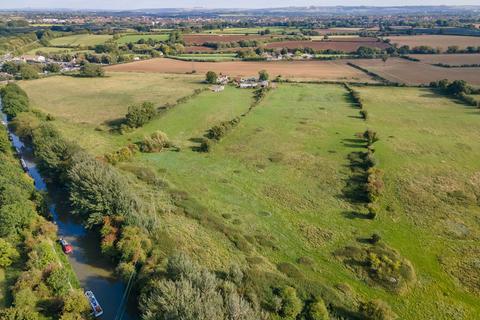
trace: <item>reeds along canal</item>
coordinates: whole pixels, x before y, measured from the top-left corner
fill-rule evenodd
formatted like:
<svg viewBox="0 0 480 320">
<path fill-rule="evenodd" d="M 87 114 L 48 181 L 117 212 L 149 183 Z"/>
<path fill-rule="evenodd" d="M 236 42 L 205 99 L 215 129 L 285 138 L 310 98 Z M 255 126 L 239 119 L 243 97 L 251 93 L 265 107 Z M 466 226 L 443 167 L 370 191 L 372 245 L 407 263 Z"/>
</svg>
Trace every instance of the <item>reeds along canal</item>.
<svg viewBox="0 0 480 320">
<path fill-rule="evenodd" d="M 50 213 L 54 222 L 58 227 L 58 236 L 72 245 L 73 249 L 69 256 L 69 260 L 79 280 L 83 290 L 93 292 L 104 312 L 100 319 L 111 320 L 116 320 L 120 319 L 129 320 L 137 319 L 131 311 L 132 307 L 128 306 L 125 298 L 126 284 L 115 277 L 113 265 L 101 253 L 97 234 L 84 228 L 80 221 L 74 216 L 69 214 L 67 204 L 62 198 L 63 193 L 55 191 L 55 186 L 47 185 L 40 173 L 35 162 L 32 148 L 23 142 L 9 127 L 9 119 L 3 112 L 0 98 L 0 113 L 3 126 L 2 130 L 7 130 L 12 144 L 17 153 L 21 165 L 34 181 L 36 189 L 48 193 L 51 200 L 49 204 Z"/>
</svg>

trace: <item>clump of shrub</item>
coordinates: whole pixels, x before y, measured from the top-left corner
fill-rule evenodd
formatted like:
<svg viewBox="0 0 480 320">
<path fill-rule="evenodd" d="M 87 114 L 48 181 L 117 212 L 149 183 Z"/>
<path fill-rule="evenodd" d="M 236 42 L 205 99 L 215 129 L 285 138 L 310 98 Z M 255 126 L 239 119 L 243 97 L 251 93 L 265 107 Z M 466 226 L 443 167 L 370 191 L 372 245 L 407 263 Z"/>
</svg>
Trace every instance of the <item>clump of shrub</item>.
<svg viewBox="0 0 480 320">
<path fill-rule="evenodd" d="M 91 77 L 89 78 L 98 77 L 102 77 L 106 74 L 105 73 L 103 69 L 100 65 L 94 64 L 88 62 L 84 62 L 81 67 L 79 75 L 82 77 Z"/>
<path fill-rule="evenodd" d="M 202 138 L 198 150 L 201 152 L 207 153 L 211 151 L 212 147 L 213 144 L 211 140 L 204 138 Z"/>
<path fill-rule="evenodd" d="M 363 133 L 363 137 L 366 141 L 367 142 L 367 146 L 371 146 L 380 139 L 377 133 L 377 132 L 370 129 L 368 129 Z"/>
<path fill-rule="evenodd" d="M 359 307 L 359 312 L 365 319 L 370 320 L 393 320 L 397 319 L 397 315 L 393 312 L 388 304 L 381 300 L 374 300 L 366 302 L 362 302 Z"/>
<path fill-rule="evenodd" d="M 169 257 L 164 278 L 155 277 L 149 281 L 140 297 L 140 310 L 143 320 L 156 320 L 159 314 L 166 318 L 177 318 L 179 314 L 185 319 L 262 319 L 260 312 L 248 301 L 244 297 L 234 282 L 220 279 L 213 273 L 194 262 L 183 253 Z M 242 277 L 235 275 L 236 281 L 242 281 Z"/>
<path fill-rule="evenodd" d="M 368 111 L 366 110 L 360 110 L 359 112 L 361 117 L 366 121 L 367 119 L 368 121 Z"/>
<path fill-rule="evenodd" d="M 159 152 L 163 150 L 165 148 L 170 146 L 170 143 L 168 137 L 164 132 L 160 131 L 155 131 L 155 132 L 150 135 L 151 136 L 146 136 L 140 144 L 140 150 L 143 152 L 148 153 Z"/>
<path fill-rule="evenodd" d="M 363 109 L 363 102 L 359 93 L 359 92 L 350 87 L 347 83 L 344 83 L 344 86 L 348 92 L 349 96 L 353 103 L 361 109 Z"/>
<path fill-rule="evenodd" d="M 478 93 L 478 90 L 476 90 L 467 84 L 467 82 L 463 80 L 456 80 L 450 83 L 447 79 L 443 79 L 445 80 L 435 81 L 430 83 L 430 87 L 438 90 L 442 93 L 453 97 L 462 101 L 466 104 L 471 106 L 480 107 L 480 101 L 476 100 L 476 99 L 469 95 L 473 93 Z"/>
<path fill-rule="evenodd" d="M 133 144 L 130 144 L 130 145 L 123 147 L 116 151 L 112 153 L 105 154 L 105 160 L 110 163 L 113 164 L 117 164 L 118 162 L 122 162 L 130 160 L 135 154 L 138 150 L 137 146 Z"/>
<path fill-rule="evenodd" d="M 310 304 L 307 308 L 306 317 L 307 320 L 329 320 L 330 318 L 329 313 L 326 306 L 324 302 L 321 298 L 318 298 Z"/>
<path fill-rule="evenodd" d="M 152 102 L 144 102 L 139 105 L 133 105 L 128 108 L 128 112 L 125 117 L 126 119 L 126 125 L 131 128 L 137 128 L 141 127 L 152 119 L 156 115 L 156 111 Z"/>
<path fill-rule="evenodd" d="M 298 297 L 296 289 L 292 287 L 284 287 L 279 293 L 280 301 L 280 305 L 279 314 L 283 317 L 289 319 L 295 319 L 300 313 L 303 307 L 303 304 L 299 297 Z"/>
<path fill-rule="evenodd" d="M 401 294 L 405 292 L 416 280 L 415 272 L 410 262 L 402 257 L 397 251 L 387 246 L 378 240 L 376 243 L 360 247 L 354 246 L 348 246 L 335 252 L 335 255 L 342 260 L 345 264 L 362 278 L 366 278 L 376 284 L 381 286 L 390 291 Z"/>
<path fill-rule="evenodd" d="M 214 126 L 208 130 L 207 137 L 210 139 L 218 141 L 223 137 L 231 130 L 239 124 L 240 120 L 241 119 L 237 117 L 229 121 L 224 121 L 219 124 Z"/>
<path fill-rule="evenodd" d="M 3 110 L 5 114 L 12 118 L 16 117 L 18 113 L 28 111 L 29 109 L 29 99 L 25 91 L 16 84 L 14 83 L 10 83 L 0 89 L 0 95 L 2 99 L 3 105 Z"/>
<path fill-rule="evenodd" d="M 380 169 L 373 167 L 372 167 L 368 169 L 367 174 L 367 180 L 366 189 L 368 196 L 369 199 L 371 203 L 375 203 L 383 190 L 384 186 L 383 179 L 383 171 Z"/>
<path fill-rule="evenodd" d="M 206 73 L 206 77 L 205 81 L 210 84 L 214 84 L 217 83 L 218 75 L 213 71 L 209 71 Z"/>
</svg>

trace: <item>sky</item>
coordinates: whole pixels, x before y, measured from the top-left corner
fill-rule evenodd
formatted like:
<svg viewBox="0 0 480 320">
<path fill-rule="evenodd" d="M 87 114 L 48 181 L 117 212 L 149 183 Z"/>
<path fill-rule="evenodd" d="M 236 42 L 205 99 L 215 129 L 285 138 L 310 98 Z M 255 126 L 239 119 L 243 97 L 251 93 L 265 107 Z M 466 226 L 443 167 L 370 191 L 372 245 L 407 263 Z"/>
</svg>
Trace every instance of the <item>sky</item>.
<svg viewBox="0 0 480 320">
<path fill-rule="evenodd" d="M 23 8 L 60 8 L 83 9 L 114 9 L 112 10 L 125 9 L 156 8 L 190 8 L 194 7 L 211 8 L 265 8 L 276 7 L 299 6 L 334 6 L 338 5 L 347 6 L 355 6 L 359 5 L 374 6 L 422 5 L 480 5 L 479 0 L 385 0 L 312 0 L 242 0 L 238 1 L 226 0 L 177 0 L 173 1 L 143 0 L 0 0 L 0 9 Z"/>
</svg>

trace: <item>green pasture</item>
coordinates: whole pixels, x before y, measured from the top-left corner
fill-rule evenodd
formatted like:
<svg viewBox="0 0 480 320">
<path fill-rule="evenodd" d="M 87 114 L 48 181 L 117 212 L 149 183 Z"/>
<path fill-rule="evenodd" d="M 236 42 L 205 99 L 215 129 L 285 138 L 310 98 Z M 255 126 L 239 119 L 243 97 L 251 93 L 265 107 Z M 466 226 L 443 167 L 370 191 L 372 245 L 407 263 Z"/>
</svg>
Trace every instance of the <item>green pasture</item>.
<svg viewBox="0 0 480 320">
<path fill-rule="evenodd" d="M 387 87 L 357 87 L 370 118 L 366 121 L 359 117 L 359 110 L 352 105 L 343 86 L 323 84 L 279 84 L 208 153 L 197 153 L 198 142 L 212 126 L 243 114 L 253 102 L 253 91 L 229 87 L 218 93 L 207 91 L 164 112 L 143 127 L 123 135 L 105 130 L 106 123 L 120 119 L 130 103 L 147 100 L 160 104 L 188 94 L 201 86 L 200 77 L 121 73 L 102 79 L 87 79 L 56 77 L 20 83 L 30 96 L 33 106 L 56 117 L 52 123 L 67 137 L 98 156 L 139 140 L 157 130 L 165 132 L 177 149 L 148 154 L 139 154 L 130 162 L 120 164 L 119 168 L 146 167 L 165 180 L 169 189 L 180 190 L 193 210 L 201 212 L 203 218 L 198 222 L 174 211 L 159 215 L 165 233 L 176 241 L 164 242 L 158 239 L 158 247 L 185 249 L 213 268 L 226 269 L 231 261 L 267 272 L 278 273 L 279 266 L 287 264 L 298 270 L 297 277 L 289 279 L 294 283 L 306 283 L 315 288 L 327 287 L 342 299 L 356 301 L 379 298 L 387 302 L 402 319 L 473 319 L 480 313 L 479 272 L 474 266 L 479 257 L 478 240 L 480 234 L 478 197 L 480 193 L 480 112 L 438 95 L 427 89 Z M 400 296 L 367 282 L 349 269 L 332 254 L 347 245 L 358 245 L 358 239 L 368 237 L 377 232 L 384 242 L 413 264 L 417 279 L 414 286 Z M 352 176 L 348 154 L 365 150 L 365 144 L 355 136 L 368 128 L 375 130 L 381 138 L 375 145 L 375 157 L 384 173 L 385 190 L 380 199 L 380 212 L 375 220 L 364 219 L 364 207 L 345 196 L 344 187 Z M 236 232 L 246 239 L 260 239 L 247 246 L 233 245 L 227 236 L 229 232 Z M 218 225 L 204 224 L 209 218 L 221 221 L 226 227 L 219 229 Z M 299 257 L 312 260 L 310 265 L 298 263 Z M 346 293 L 333 288 L 340 286 L 352 288 Z M 41 88 L 56 88 L 46 95 Z M 258 258 L 261 263 L 253 265 L 252 258 Z M 80 94 L 73 89 L 83 88 Z"/>
<path fill-rule="evenodd" d="M 52 46 L 69 47 L 80 47 L 93 46 L 104 43 L 109 40 L 112 39 L 112 35 L 105 35 L 83 34 L 77 34 L 79 35 L 74 35 L 56 38 L 49 41 Z"/>
</svg>

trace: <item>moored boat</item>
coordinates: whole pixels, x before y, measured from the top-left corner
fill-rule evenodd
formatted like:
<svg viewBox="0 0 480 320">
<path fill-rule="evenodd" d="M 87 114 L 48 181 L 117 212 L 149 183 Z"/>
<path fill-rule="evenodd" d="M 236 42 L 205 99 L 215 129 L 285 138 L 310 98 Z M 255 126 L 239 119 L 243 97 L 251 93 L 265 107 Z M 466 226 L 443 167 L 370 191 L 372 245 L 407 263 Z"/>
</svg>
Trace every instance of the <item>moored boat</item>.
<svg viewBox="0 0 480 320">
<path fill-rule="evenodd" d="M 87 291 L 86 290 L 85 295 L 89 301 L 90 304 L 93 312 L 93 314 L 96 318 L 97 317 L 101 316 L 103 314 L 103 310 L 99 303 L 98 302 L 92 291 Z"/>
</svg>

